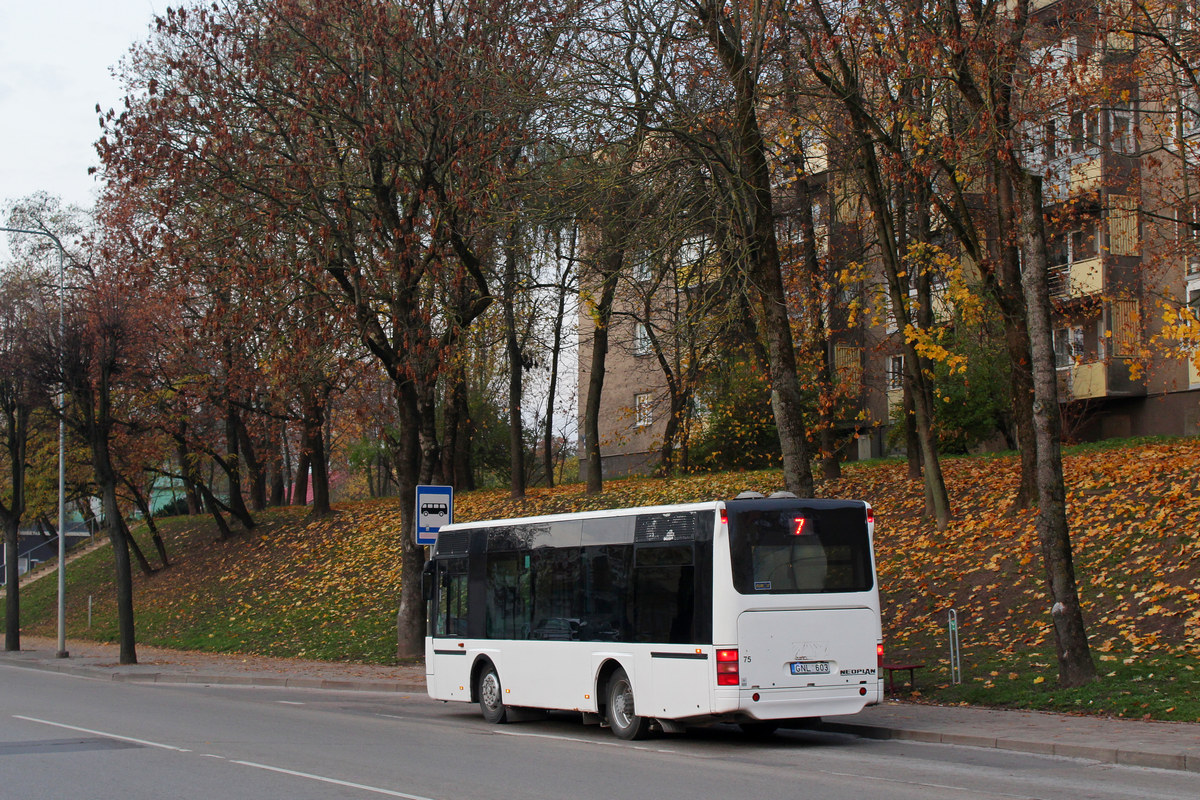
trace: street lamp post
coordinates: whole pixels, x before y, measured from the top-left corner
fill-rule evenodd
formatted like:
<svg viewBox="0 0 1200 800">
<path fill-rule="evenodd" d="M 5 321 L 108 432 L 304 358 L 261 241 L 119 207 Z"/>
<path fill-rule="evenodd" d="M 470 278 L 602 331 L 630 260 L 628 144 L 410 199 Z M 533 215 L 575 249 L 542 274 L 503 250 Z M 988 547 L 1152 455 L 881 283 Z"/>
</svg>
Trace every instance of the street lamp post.
<svg viewBox="0 0 1200 800">
<path fill-rule="evenodd" d="M 59 399 L 58 462 L 58 525 L 57 644 L 56 657 L 65 658 L 69 656 L 66 646 L 65 635 L 65 556 L 66 552 L 64 524 L 65 520 L 65 423 L 63 414 L 65 398 L 60 391 Z M 58 252 L 59 296 L 59 315 L 58 326 L 60 379 L 63 365 L 64 301 L 65 290 L 64 271 L 64 249 L 58 237 L 48 231 L 40 230 L 0 227 L 2 231 L 46 236 L 55 242 Z"/>
</svg>

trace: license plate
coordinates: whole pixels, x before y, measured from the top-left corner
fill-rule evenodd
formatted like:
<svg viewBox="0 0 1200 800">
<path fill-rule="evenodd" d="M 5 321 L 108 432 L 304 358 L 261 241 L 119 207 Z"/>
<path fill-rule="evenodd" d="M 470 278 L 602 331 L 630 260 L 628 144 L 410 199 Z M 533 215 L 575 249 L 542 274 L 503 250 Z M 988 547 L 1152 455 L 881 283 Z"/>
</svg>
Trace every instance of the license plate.
<svg viewBox="0 0 1200 800">
<path fill-rule="evenodd" d="M 828 662 L 790 662 L 790 668 L 791 674 L 796 675 L 819 674 L 828 674 L 830 671 L 830 666 Z"/>
</svg>

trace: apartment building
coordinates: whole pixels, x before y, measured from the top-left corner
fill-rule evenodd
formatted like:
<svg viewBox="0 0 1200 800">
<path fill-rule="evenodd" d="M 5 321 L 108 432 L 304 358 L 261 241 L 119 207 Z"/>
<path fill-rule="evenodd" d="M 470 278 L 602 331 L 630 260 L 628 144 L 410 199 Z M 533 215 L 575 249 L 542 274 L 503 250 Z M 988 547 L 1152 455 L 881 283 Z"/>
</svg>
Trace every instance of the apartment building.
<svg viewBox="0 0 1200 800">
<path fill-rule="evenodd" d="M 1163 317 L 1178 309 L 1200 318 L 1200 101 L 1188 80 L 1119 26 L 1111 8 L 1074 0 L 1037 0 L 1044 42 L 1030 57 L 1040 71 L 1045 111 L 1028 121 L 1026 166 L 1043 174 L 1054 319 L 1054 342 L 1065 434 L 1074 441 L 1146 435 L 1194 435 L 1200 432 L 1200 373 L 1179 336 L 1168 336 Z M 860 313 L 842 316 L 829 326 L 829 355 L 841 397 L 858 410 L 839 425 L 846 460 L 894 453 L 898 436 L 889 436 L 903 402 L 904 364 L 894 317 L 887 313 L 882 278 L 873 274 L 870 215 L 852 183 L 831 169 L 810 172 L 817 244 L 833 270 L 849 263 L 868 266 L 857 284 L 842 287 L 826 306 L 831 315 L 853 304 Z M 645 323 L 625 296 L 625 311 L 611 326 L 601 431 L 605 475 L 645 472 L 655 466 L 664 423 L 664 376 L 646 345 Z M 778 202 L 781 245 L 796 244 L 797 232 L 786 186 L 781 183 Z M 591 320 L 585 309 L 580 321 L 580 416 L 589 372 Z M 944 299 L 946 281 L 934 278 L 933 299 L 934 324 L 950 324 L 954 311 Z M 987 213 L 988 186 L 980 185 L 978 211 Z M 963 262 L 968 281 L 972 265 Z"/>
<path fill-rule="evenodd" d="M 1196 245 L 1196 192 L 1188 183 L 1194 182 L 1199 129 L 1194 92 L 1179 90 L 1187 81 L 1142 40 L 1119 28 L 1143 22 L 1112 16 L 1131 13 L 1129 4 L 1100 5 L 1059 2 L 1037 2 L 1038 13 L 1051 17 L 1046 29 L 1053 38 L 1035 56 L 1058 72 L 1064 100 L 1045 115 L 1034 165 L 1044 169 L 1046 212 L 1050 221 L 1051 291 L 1055 306 L 1055 351 L 1067 434 L 1082 440 L 1145 435 L 1193 435 L 1200 432 L 1200 372 L 1164 333 L 1163 318 L 1168 309 L 1191 308 L 1200 295 L 1200 260 Z M 1173 21 L 1166 15 L 1160 22 L 1169 29 Z"/>
</svg>

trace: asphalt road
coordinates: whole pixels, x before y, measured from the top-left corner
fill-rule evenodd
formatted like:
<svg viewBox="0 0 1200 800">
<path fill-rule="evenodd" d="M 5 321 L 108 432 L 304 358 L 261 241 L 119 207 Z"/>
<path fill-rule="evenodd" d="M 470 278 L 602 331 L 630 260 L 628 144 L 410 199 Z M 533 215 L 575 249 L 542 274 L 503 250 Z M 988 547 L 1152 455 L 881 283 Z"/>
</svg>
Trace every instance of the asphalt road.
<svg viewBox="0 0 1200 800">
<path fill-rule="evenodd" d="M 555 715 L 547 720 L 489 727 L 471 706 L 434 702 L 423 696 L 311 690 L 114 683 L 0 665 L 0 799 L 182 800 L 379 798 L 386 797 L 464 800 L 479 798 L 688 798 L 818 798 L 831 800 L 873 798 L 1066 798 L 1194 800 L 1200 796 L 1200 775 L 983 749 L 856 738 L 848 735 L 799 731 L 783 732 L 767 742 L 751 742 L 737 728 L 721 726 L 640 742 L 620 742 L 607 730 L 581 725 L 577 715 Z"/>
</svg>

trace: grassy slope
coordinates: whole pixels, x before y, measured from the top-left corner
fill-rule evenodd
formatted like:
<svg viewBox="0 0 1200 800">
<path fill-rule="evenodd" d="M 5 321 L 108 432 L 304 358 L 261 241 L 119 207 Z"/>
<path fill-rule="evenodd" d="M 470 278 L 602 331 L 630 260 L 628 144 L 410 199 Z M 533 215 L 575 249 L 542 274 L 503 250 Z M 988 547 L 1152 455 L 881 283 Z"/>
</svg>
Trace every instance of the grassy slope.
<svg viewBox="0 0 1200 800">
<path fill-rule="evenodd" d="M 1103 679 L 1094 686 L 1068 691 L 1057 689 L 1055 656 L 1032 512 L 1007 515 L 1018 467 L 1013 457 L 949 459 L 944 466 L 956 517 L 949 530 L 940 533 L 920 517 L 924 497 L 919 483 L 908 482 L 904 464 L 890 462 L 850 465 L 841 480 L 819 486 L 821 496 L 869 499 L 877 512 L 876 544 L 884 603 L 885 640 L 891 657 L 911 657 L 926 663 L 913 696 L 939 702 L 966 702 L 1200 721 L 1200 537 L 1200 440 L 1184 439 L 1082 449 L 1067 456 L 1068 497 L 1077 569 L 1093 651 Z M 394 617 L 400 583 L 398 506 L 391 500 L 344 504 L 332 520 L 311 522 L 302 510 L 282 509 L 262 514 L 255 532 L 217 543 L 207 520 L 172 519 L 162 527 L 175 565 L 148 578 L 137 576 L 138 641 L 172 647 L 386 663 L 394 659 Z M 527 502 L 513 503 L 501 492 L 477 492 L 455 498 L 458 520 L 730 497 L 743 489 L 775 490 L 781 481 L 776 471 L 761 471 L 661 480 L 609 481 L 602 497 L 585 497 L 579 485 L 532 491 Z M 105 548 L 68 568 L 68 633 L 71 638 L 115 639 L 109 552 Z M 54 581 L 44 579 L 23 592 L 24 631 L 50 635 L 54 628 Z M 949 684 L 946 613 L 952 607 L 958 613 L 964 682 Z M 87 630 L 87 595 L 95 596 L 92 628 Z"/>
</svg>

